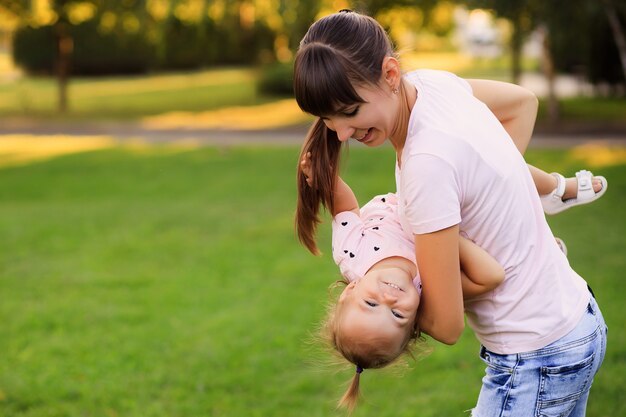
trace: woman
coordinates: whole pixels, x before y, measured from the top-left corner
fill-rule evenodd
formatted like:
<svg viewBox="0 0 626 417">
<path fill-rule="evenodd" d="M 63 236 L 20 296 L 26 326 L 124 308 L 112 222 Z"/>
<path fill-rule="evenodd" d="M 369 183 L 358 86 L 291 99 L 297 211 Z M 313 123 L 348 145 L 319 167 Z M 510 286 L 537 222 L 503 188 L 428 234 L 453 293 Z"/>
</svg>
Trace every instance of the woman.
<svg viewBox="0 0 626 417">
<path fill-rule="evenodd" d="M 321 118 L 327 126 L 311 144 L 311 167 L 318 183 L 307 192 L 304 178 L 299 179 L 298 231 L 305 245 L 313 235 L 319 201 L 332 208 L 332 186 L 337 176 L 340 144 L 352 137 L 368 146 L 378 146 L 389 140 L 395 149 L 398 208 L 404 229 L 414 235 L 417 263 L 423 287 L 418 326 L 423 332 L 448 345 L 456 342 L 464 327 L 464 312 L 482 346 L 481 357 L 488 365 L 474 416 L 584 415 L 591 383 L 602 362 L 606 346 L 606 328 L 599 309 L 584 280 L 573 271 L 559 249 L 548 226 L 529 170 L 509 136 L 526 136 L 525 147 L 532 132 L 532 122 L 506 119 L 510 108 L 497 106 L 499 101 L 518 87 L 487 81 L 466 81 L 446 72 L 423 70 L 403 75 L 387 34 L 373 18 L 344 10 L 313 23 L 301 43 L 294 67 L 294 89 L 299 106 L 305 111 Z M 506 270 L 505 280 L 499 287 L 463 305 L 458 250 L 458 234 L 471 239 L 496 259 Z M 575 202 L 582 202 L 594 183 L 589 202 L 607 188 L 603 178 L 582 177 L 568 180 Z M 536 113 L 536 99 L 531 97 L 516 104 Z M 569 204 L 560 198 L 547 197 L 551 205 Z M 484 103 L 498 110 L 495 117 Z"/>
</svg>

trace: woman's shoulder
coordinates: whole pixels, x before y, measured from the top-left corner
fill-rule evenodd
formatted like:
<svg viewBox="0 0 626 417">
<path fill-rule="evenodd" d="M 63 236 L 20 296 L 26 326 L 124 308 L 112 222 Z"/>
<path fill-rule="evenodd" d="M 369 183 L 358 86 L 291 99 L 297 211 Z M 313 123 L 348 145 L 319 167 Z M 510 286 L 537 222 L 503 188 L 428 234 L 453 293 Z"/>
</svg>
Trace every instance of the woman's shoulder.
<svg viewBox="0 0 626 417">
<path fill-rule="evenodd" d="M 429 69 L 416 69 L 405 74 L 405 79 L 415 85 L 419 85 L 420 84 L 428 86 L 435 85 L 450 85 L 456 87 L 461 87 L 466 90 L 472 91 L 471 87 L 466 80 L 451 72 L 443 70 Z"/>
</svg>

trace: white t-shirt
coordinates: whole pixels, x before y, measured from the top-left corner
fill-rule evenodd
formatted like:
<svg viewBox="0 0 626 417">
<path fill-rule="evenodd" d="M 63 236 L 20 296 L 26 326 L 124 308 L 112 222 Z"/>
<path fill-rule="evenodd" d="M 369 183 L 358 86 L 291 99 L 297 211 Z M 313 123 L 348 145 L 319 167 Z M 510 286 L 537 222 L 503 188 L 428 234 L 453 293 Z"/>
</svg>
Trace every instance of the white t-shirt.
<svg viewBox="0 0 626 417">
<path fill-rule="evenodd" d="M 401 167 L 396 166 L 396 178 L 402 227 L 413 234 L 425 234 L 459 224 L 462 235 L 475 242 L 497 260 L 505 268 L 505 280 L 498 288 L 465 303 L 465 309 L 469 323 L 481 343 L 491 351 L 502 354 L 518 353 L 539 349 L 564 336 L 575 327 L 584 312 L 590 296 L 585 282 L 571 267 L 556 243 L 544 215 L 537 192 L 526 164 L 510 137 L 489 109 L 473 95 L 469 84 L 451 73 L 429 70 L 419 70 L 406 75 L 406 79 L 417 88 L 417 100 L 411 114 L 406 142 L 401 157 Z"/>
</svg>

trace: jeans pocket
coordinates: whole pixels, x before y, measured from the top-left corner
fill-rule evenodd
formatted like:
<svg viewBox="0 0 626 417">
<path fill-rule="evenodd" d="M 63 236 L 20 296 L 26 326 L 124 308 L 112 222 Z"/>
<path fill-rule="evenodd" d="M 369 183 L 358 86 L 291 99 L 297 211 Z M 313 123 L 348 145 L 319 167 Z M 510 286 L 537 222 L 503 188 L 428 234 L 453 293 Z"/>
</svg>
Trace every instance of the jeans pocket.
<svg viewBox="0 0 626 417">
<path fill-rule="evenodd" d="M 542 417 L 559 417 L 568 416 L 576 404 L 581 395 L 587 391 L 592 379 L 592 373 L 595 353 L 583 360 L 572 364 L 551 367 L 545 366 L 541 368 L 540 390 L 538 400 L 538 415 Z"/>
<path fill-rule="evenodd" d="M 487 366 L 489 368 L 497 373 L 506 374 L 512 374 L 514 371 L 515 363 L 511 363 L 511 360 L 506 359 L 501 355 L 495 354 L 482 347 L 479 355 L 481 359 Z"/>
</svg>

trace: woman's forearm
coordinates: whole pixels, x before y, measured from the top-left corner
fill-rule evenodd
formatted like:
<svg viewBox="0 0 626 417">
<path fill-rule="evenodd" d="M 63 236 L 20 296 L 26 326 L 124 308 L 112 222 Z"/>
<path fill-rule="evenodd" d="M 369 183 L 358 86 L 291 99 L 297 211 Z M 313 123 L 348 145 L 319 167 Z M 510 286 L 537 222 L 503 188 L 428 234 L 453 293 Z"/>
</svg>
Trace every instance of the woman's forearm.
<svg viewBox="0 0 626 417">
<path fill-rule="evenodd" d="M 459 261 L 459 246 L 458 241 L 459 227 L 457 225 L 432 233 L 415 235 L 416 251 L 416 257 L 423 287 L 422 297 L 420 303 L 418 323 L 420 330 L 428 334 L 435 339 L 446 344 L 455 344 L 464 329 L 464 316 Z"/>
</svg>

